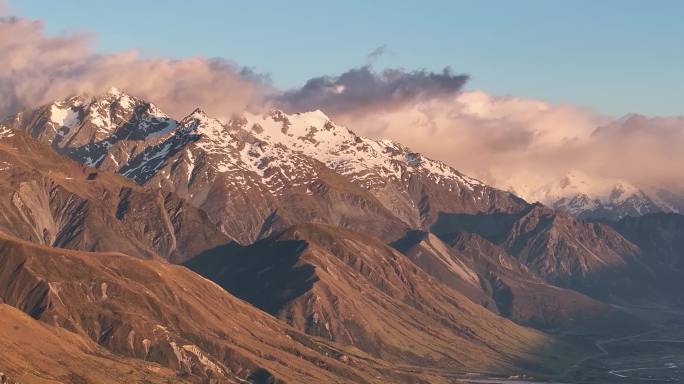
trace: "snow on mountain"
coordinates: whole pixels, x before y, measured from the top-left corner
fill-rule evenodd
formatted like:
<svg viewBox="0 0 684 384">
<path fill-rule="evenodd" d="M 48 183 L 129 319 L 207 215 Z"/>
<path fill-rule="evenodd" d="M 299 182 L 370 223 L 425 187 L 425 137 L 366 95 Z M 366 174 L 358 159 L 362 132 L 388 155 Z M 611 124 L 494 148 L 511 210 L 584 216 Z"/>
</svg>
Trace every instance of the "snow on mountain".
<svg viewBox="0 0 684 384">
<path fill-rule="evenodd" d="M 174 120 L 153 104 L 112 88 L 107 93 L 97 96 L 76 96 L 16 115 L 2 124 L 8 128 L 24 129 L 33 136 L 51 144 L 53 148 L 84 164 L 117 172 L 143 184 L 154 178 L 163 183 L 158 174 L 172 160 L 175 168 L 164 171 L 167 180 L 181 162 L 187 189 L 207 167 L 205 182 L 210 182 L 220 173 L 230 190 L 253 189 L 278 197 L 299 187 L 311 194 L 313 183 L 319 178 L 322 167 L 342 176 L 365 190 L 369 191 L 402 220 L 414 224 L 433 220 L 442 211 L 489 211 L 494 206 L 504 209 L 517 205 L 510 198 L 440 162 L 432 160 L 390 140 L 376 140 L 360 136 L 347 128 L 336 124 L 320 110 L 291 114 L 276 110 L 263 114 L 247 113 L 226 123 L 210 117 L 198 109 L 180 121 Z M 538 201 L 581 217 L 616 219 L 661 211 L 684 212 L 684 194 L 668 188 L 648 188 L 620 180 L 603 179 L 572 171 L 559 180 L 550 181 L 518 174 L 501 186 L 531 202 Z M 632 124 L 644 118 L 629 115 L 602 129 Z"/>
<path fill-rule="evenodd" d="M 417 174 L 427 177 L 435 183 L 454 191 L 464 188 L 471 191 L 476 187 L 484 187 L 483 183 L 464 175 L 443 163 L 426 158 L 397 143 L 387 140 L 374 140 L 359 136 L 347 128 L 335 124 L 320 110 L 289 115 L 276 110 L 264 115 L 247 114 L 226 124 L 211 118 L 198 109 L 180 122 L 175 121 L 154 105 L 112 88 L 104 95 L 93 97 L 76 96 L 29 112 L 18 114 L 6 125 L 26 129 L 34 136 L 42 137 L 56 147 L 64 149 L 72 158 L 89 165 L 99 167 L 108 158 L 117 171 L 142 183 L 150 178 L 166 157 L 175 153 L 188 143 L 196 141 L 199 148 L 216 159 L 214 164 L 217 172 L 229 172 L 238 169 L 251 171 L 266 179 L 284 178 L 294 181 L 299 173 L 312 172 L 311 167 L 297 168 L 301 166 L 292 152 L 317 160 L 366 189 L 380 188 L 389 181 L 402 182 Z M 132 148 L 127 154 L 116 148 L 117 142 L 144 141 L 148 146 Z M 280 167 L 279 177 L 267 171 Z"/>
<path fill-rule="evenodd" d="M 440 162 L 429 159 L 398 143 L 361 137 L 345 127 L 336 124 L 321 111 L 289 114 L 276 110 L 261 115 L 249 113 L 226 122 L 211 118 L 199 109 L 178 122 L 150 103 L 113 89 L 103 95 L 93 97 L 77 96 L 16 115 L 3 123 L 6 127 L 24 130 L 71 158 L 87 165 L 119 173 L 144 185 L 161 186 L 182 196 L 215 215 L 216 221 L 225 221 L 237 204 L 271 202 L 256 208 L 259 218 L 250 226 L 252 231 L 260 226 L 259 222 L 276 210 L 277 201 L 297 195 L 309 220 L 346 222 L 353 205 L 360 205 L 380 216 L 386 215 L 414 227 L 427 227 L 443 212 L 484 212 L 517 210 L 524 202 L 509 193 L 492 188 Z M 351 206 L 341 213 L 339 199 L 348 199 Z M 303 195 L 314 199 L 307 202 Z"/>
<path fill-rule="evenodd" d="M 250 131 L 258 138 L 266 142 L 276 143 L 321 161 L 332 170 L 349 177 L 356 183 L 367 189 L 371 189 L 382 186 L 389 180 L 404 181 L 416 173 L 422 173 L 438 184 L 448 186 L 451 190 L 462 188 L 473 190 L 473 186 L 484 186 L 481 182 L 466 176 L 440 162 L 430 160 L 402 145 L 388 140 L 374 140 L 357 135 L 346 127 L 338 126 L 319 110 L 311 112 L 288 115 L 279 110 L 263 116 L 247 114 L 237 124 Z"/>
<path fill-rule="evenodd" d="M 546 183 L 540 182 L 536 185 L 528 180 L 522 182 L 524 176 L 519 176 L 519 181 L 509 181 L 507 188 L 530 202 L 540 202 L 552 208 L 567 211 L 574 215 L 584 218 L 597 218 L 615 220 L 627 216 L 638 216 L 658 212 L 677 212 L 676 208 L 655 194 L 626 181 L 621 180 L 592 177 L 582 172 L 574 170 L 570 172 L 563 178 Z"/>
</svg>

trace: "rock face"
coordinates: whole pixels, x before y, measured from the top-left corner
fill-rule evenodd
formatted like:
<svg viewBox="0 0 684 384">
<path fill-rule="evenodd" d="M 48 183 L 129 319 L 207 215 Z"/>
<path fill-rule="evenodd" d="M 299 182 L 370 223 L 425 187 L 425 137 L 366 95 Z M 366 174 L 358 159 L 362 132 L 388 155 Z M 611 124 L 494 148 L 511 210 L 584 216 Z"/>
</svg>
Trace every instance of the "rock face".
<svg viewBox="0 0 684 384">
<path fill-rule="evenodd" d="M 19 350 L 20 355 L 32 357 L 19 363 L 16 356 L 6 356 L 0 364 L 4 372 L 19 375 L 26 366 L 25 362 L 46 354 L 66 363 L 61 367 L 40 357 L 34 366 L 57 376 L 69 371 L 94 382 L 123 382 L 124 378 L 145 378 L 158 383 L 171 372 L 179 377 L 170 379 L 175 382 L 199 382 L 211 379 L 215 382 L 228 382 L 349 383 L 420 382 L 440 382 L 436 377 L 394 368 L 379 360 L 369 360 L 367 355 L 307 336 L 227 293 L 222 289 L 185 268 L 153 260 L 144 260 L 120 254 L 80 252 L 46 247 L 2 236 L 0 240 L 0 300 L 29 314 L 49 326 L 31 322 L 26 316 L 19 316 L 10 310 L 10 318 L 3 317 L 0 332 L 5 332 L 15 318 L 38 333 L 21 342 L 28 348 Z M 116 372 L 127 366 L 126 375 L 101 381 L 97 377 Z M 39 348 L 33 336 L 53 343 Z M 0 345 L 7 343 L 14 348 L 10 339 L 2 338 Z M 56 335 L 65 338 L 64 342 L 56 340 Z M 116 354 L 115 358 L 101 346 Z M 57 357 L 57 352 L 70 354 Z M 0 312 L 8 312 L 2 304 Z"/>
<path fill-rule="evenodd" d="M 224 124 L 197 110 L 179 122 L 172 120 L 152 104 L 114 90 L 97 98 L 76 97 L 16 115 L 4 122 L 4 126 L 25 131 L 59 151 L 84 164 L 119 173 L 143 185 L 159 186 L 177 194 L 210 214 L 213 221 L 223 223 L 225 234 L 243 243 L 248 243 L 299 222 L 314 221 L 369 232 L 386 240 L 398 239 L 408 227 L 428 227 L 441 212 L 510 212 L 519 210 L 526 203 L 510 194 L 487 186 L 439 162 L 433 161 L 394 142 L 364 138 L 332 122 L 320 111 L 290 115 L 277 111 L 261 116 L 248 114 Z"/>
<path fill-rule="evenodd" d="M 13 132 L 0 139 L 0 204 L 2 211 L 0 218 L 0 231 L 23 239 L 50 246 L 82 250 L 103 251 L 116 251 L 147 258 L 158 256 L 174 261 L 181 261 L 211 247 L 229 240 L 216 224 L 212 223 L 207 215 L 172 193 L 159 190 L 146 190 L 124 178 L 81 165 L 56 154 L 49 148 L 20 132 Z"/>
<path fill-rule="evenodd" d="M 506 366 L 514 361 L 541 370 L 552 368 L 552 356 L 560 352 L 561 346 L 552 347 L 547 338 L 541 334 L 518 326 L 473 303 L 457 291 L 434 280 L 399 252 L 368 236 L 331 226 L 309 224 L 292 227 L 281 234 L 247 247 L 232 245 L 209 251 L 187 262 L 188 267 L 219 284 L 232 293 L 252 303 L 306 333 L 358 348 L 376 357 L 398 363 L 403 361 L 422 366 L 441 367 L 458 367 L 470 371 L 507 371 Z M 544 353 L 551 353 L 546 364 L 537 365 Z"/>
<path fill-rule="evenodd" d="M 467 232 L 479 234 L 493 243 L 500 246 L 545 279 L 554 283 L 564 283 L 573 278 L 587 276 L 602 269 L 617 268 L 626 264 L 628 259 L 635 257 L 638 253 L 638 248 L 618 234 L 608 225 L 588 222 L 577 219 L 566 213 L 554 211 L 540 204 L 534 204 L 517 214 L 469 215 L 442 215 L 432 228 L 439 236 L 454 232 Z"/>
</svg>

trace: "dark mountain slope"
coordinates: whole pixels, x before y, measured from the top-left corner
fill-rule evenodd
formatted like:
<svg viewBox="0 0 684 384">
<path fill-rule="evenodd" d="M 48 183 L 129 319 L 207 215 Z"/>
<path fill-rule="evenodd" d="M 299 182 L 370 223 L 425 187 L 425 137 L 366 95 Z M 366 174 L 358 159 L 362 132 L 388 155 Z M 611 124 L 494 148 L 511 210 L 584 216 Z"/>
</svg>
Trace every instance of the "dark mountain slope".
<svg viewBox="0 0 684 384">
<path fill-rule="evenodd" d="M 521 324 L 543 329 L 553 329 L 565 332 L 572 331 L 595 333 L 625 333 L 640 327 L 640 322 L 626 313 L 574 291 L 557 287 L 549 284 L 523 264 L 500 247 L 473 233 L 458 232 L 445 236 L 444 241 L 430 233 L 415 231 L 393 245 L 434 278 L 465 294 L 472 300 L 480 303 L 494 312 L 511 319 Z"/>
<path fill-rule="evenodd" d="M 431 229 L 443 239 L 451 233 L 459 232 L 476 233 L 499 246 L 549 283 L 578 290 L 590 296 L 604 301 L 625 303 L 644 300 L 655 295 L 658 290 L 656 286 L 657 276 L 643 261 L 639 247 L 626 239 L 607 224 L 583 221 L 565 213 L 554 211 L 539 204 L 534 204 L 518 214 L 464 215 L 444 213 Z"/>
<path fill-rule="evenodd" d="M 684 288 L 684 281 L 682 277 L 684 273 L 684 216 L 672 213 L 659 213 L 636 217 L 627 217 L 613 224 L 614 228 L 623 236 L 639 246 L 642 254 L 641 260 L 652 272 L 658 290 L 652 299 L 653 303 L 665 300 L 680 306 L 684 304 L 684 296 L 680 294 Z"/>
</svg>

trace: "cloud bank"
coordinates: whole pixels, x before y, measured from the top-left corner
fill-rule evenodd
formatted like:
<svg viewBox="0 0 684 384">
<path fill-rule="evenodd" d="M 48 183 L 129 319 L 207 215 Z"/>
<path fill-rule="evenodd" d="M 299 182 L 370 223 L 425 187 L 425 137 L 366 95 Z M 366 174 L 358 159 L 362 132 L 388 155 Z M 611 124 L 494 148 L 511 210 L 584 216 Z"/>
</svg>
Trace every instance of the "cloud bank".
<svg viewBox="0 0 684 384">
<path fill-rule="evenodd" d="M 641 116 L 630 116 L 616 120 L 593 111 L 566 104 L 551 104 L 538 100 L 508 96 L 493 96 L 480 91 L 462 91 L 468 76 L 452 74 L 448 69 L 442 73 L 391 71 L 375 72 L 367 65 L 336 76 L 324 76 L 311 79 L 301 88 L 284 93 L 278 101 L 288 109 L 298 111 L 320 108 L 339 122 L 366 136 L 389 138 L 409 145 L 415 150 L 443 161 L 462 171 L 502 188 L 512 187 L 520 191 L 554 180 L 559 180 L 570 172 L 580 171 L 596 179 L 618 179 L 643 185 L 682 184 L 684 168 L 684 118 L 649 118 Z"/>
<path fill-rule="evenodd" d="M 44 34 L 42 22 L 15 17 L 0 18 L 0 93 L 4 96 L 0 100 L 0 116 L 6 116 L 22 109 L 80 93 L 98 94 L 113 86 L 119 87 L 134 95 L 151 100 L 176 117 L 180 117 L 200 105 L 209 112 L 217 116 L 225 116 L 242 111 L 252 105 L 259 104 L 270 89 L 268 78 L 221 59 L 192 58 L 180 60 L 164 58 L 142 59 L 135 50 L 111 54 L 95 54 L 91 47 L 91 36 L 85 34 L 51 37 Z"/>
</svg>

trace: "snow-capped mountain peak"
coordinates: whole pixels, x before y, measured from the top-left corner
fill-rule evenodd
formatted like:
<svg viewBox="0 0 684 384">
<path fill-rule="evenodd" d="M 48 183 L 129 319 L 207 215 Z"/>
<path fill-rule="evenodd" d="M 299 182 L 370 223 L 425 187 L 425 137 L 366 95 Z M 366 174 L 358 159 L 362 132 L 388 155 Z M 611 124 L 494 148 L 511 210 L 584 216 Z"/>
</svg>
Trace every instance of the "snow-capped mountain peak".
<svg viewBox="0 0 684 384">
<path fill-rule="evenodd" d="M 442 163 L 425 158 L 405 147 L 389 140 L 375 140 L 358 135 L 344 126 L 336 124 L 320 110 L 301 113 L 289 114 L 275 110 L 263 115 L 245 114 L 237 124 L 253 133 L 255 137 L 265 142 L 281 145 L 304 154 L 322 162 L 328 167 L 350 178 L 367 189 L 371 189 L 383 186 L 388 180 L 406 181 L 412 173 L 421 173 L 438 183 L 451 184 L 452 190 L 462 187 L 471 189 L 476 185 L 483 185 L 479 181 L 465 176 Z"/>
<path fill-rule="evenodd" d="M 198 108 L 178 122 L 152 104 L 114 89 L 103 95 L 92 97 L 79 96 L 26 112 L 5 123 L 12 129 L 21 129 L 74 159 L 90 166 L 117 172 L 143 185 L 166 188 L 198 204 L 203 204 L 209 192 L 221 194 L 230 202 L 238 196 L 268 202 L 295 195 L 302 199 L 328 198 L 349 199 L 351 205 L 363 204 L 378 215 L 393 215 L 394 219 L 417 226 L 435 221 L 440 212 L 455 211 L 476 212 L 517 209 L 523 202 L 510 194 L 490 187 L 457 171 L 444 163 L 430 159 L 401 144 L 388 140 L 364 137 L 337 123 L 320 110 L 289 114 L 277 109 L 263 114 L 247 113 L 225 122 L 211 117 Z M 333 215 L 317 203 L 310 202 L 306 204 L 313 221 L 320 215 Z M 226 219 L 221 212 L 216 212 L 217 220 Z M 352 209 L 334 219 L 342 220 Z"/>
<path fill-rule="evenodd" d="M 107 95 L 111 95 L 115 97 L 119 97 L 125 94 L 118 88 L 114 86 L 113 86 L 109 88 L 106 93 Z"/>
<path fill-rule="evenodd" d="M 510 182 L 509 189 L 531 202 L 540 202 L 553 208 L 567 211 L 577 216 L 589 218 L 598 218 L 617 219 L 627 216 L 634 216 L 663 211 L 667 212 L 672 211 L 672 207 L 665 204 L 641 188 L 624 180 L 594 177 L 577 170 L 572 170 L 563 177 L 554 181 L 543 183 L 528 182 L 527 184 L 520 182 Z M 536 185 L 531 188 L 525 185 Z"/>
</svg>

